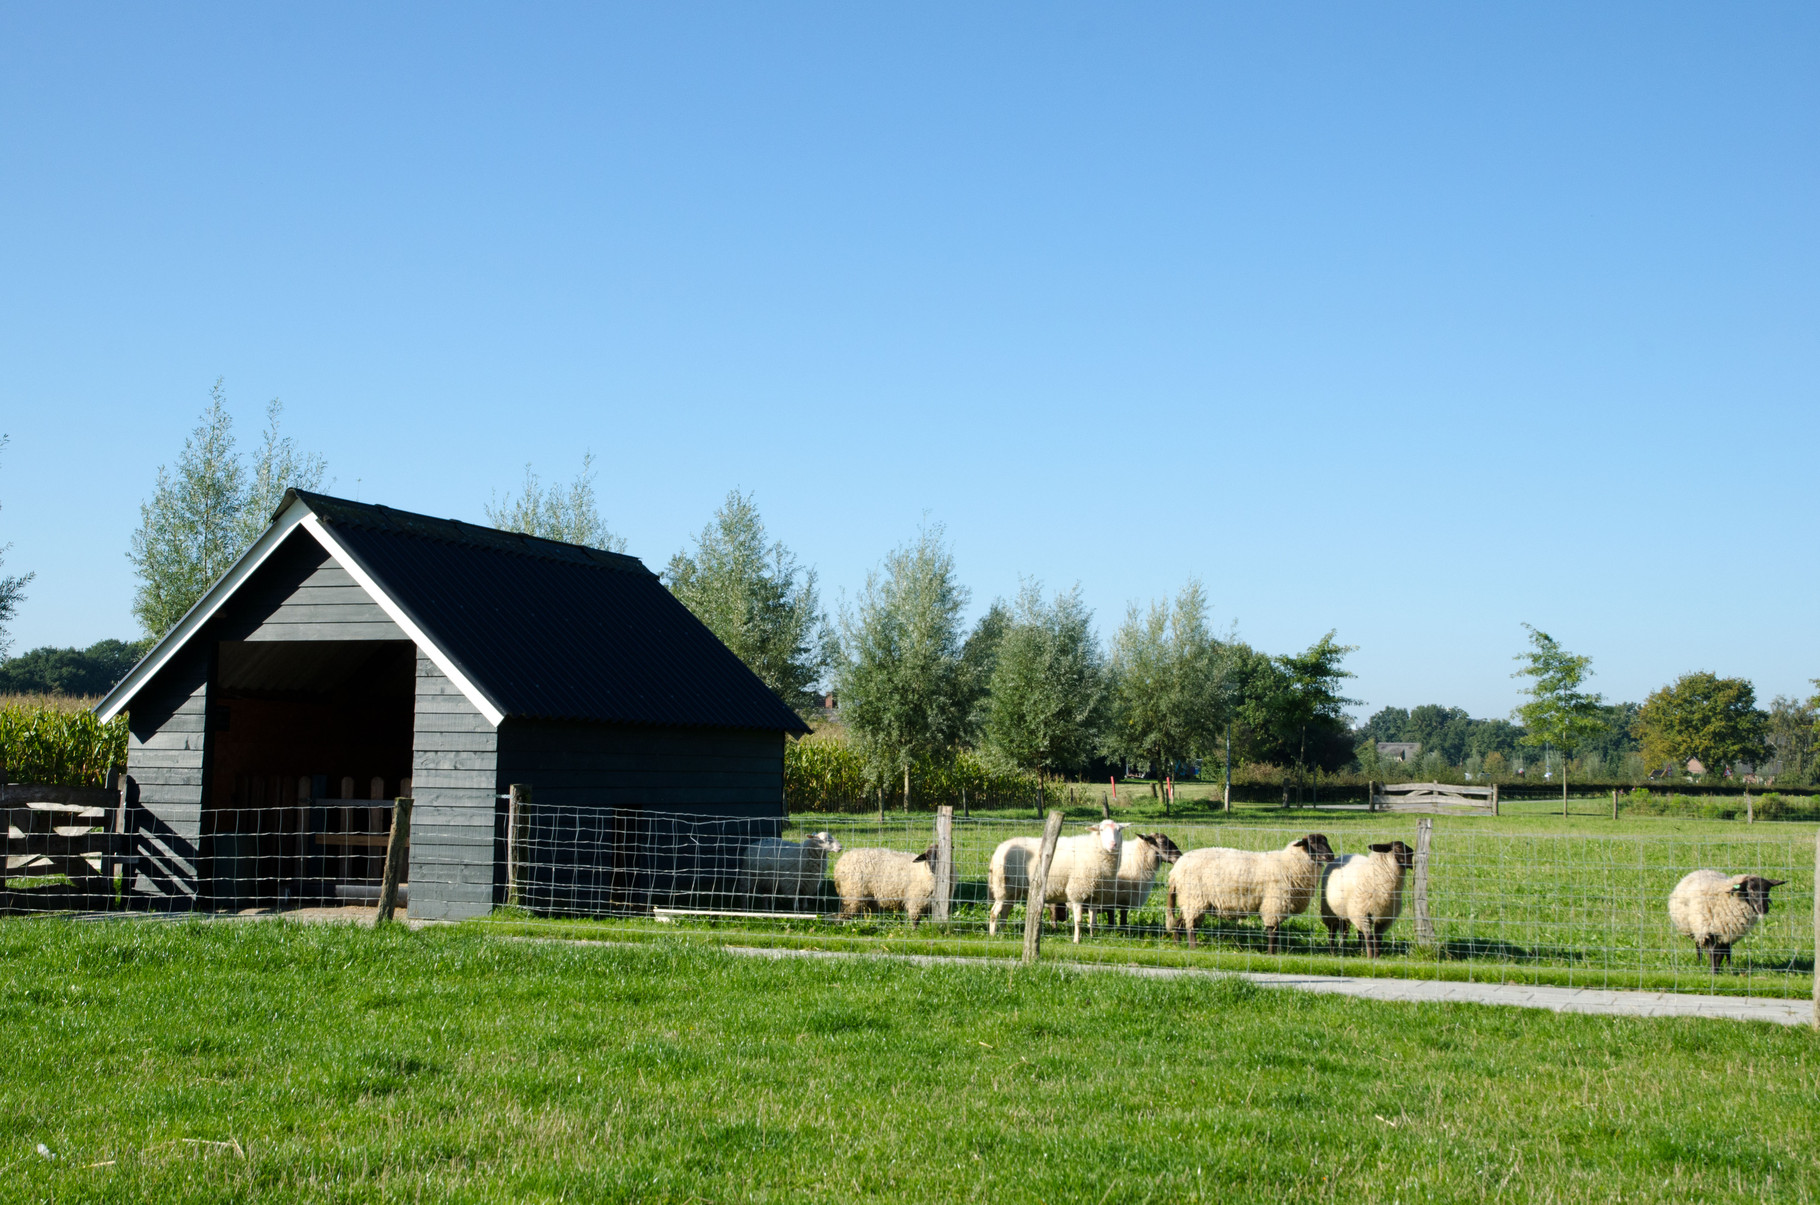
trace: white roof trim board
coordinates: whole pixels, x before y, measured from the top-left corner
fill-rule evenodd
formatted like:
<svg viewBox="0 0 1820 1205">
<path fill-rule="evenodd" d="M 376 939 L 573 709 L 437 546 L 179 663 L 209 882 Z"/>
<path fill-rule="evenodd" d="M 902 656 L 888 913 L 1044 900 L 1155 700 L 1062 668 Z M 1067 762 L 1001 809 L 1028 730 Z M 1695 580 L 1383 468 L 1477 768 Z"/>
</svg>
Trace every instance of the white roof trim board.
<svg viewBox="0 0 1820 1205">
<path fill-rule="evenodd" d="M 408 614 L 377 583 L 340 544 L 312 512 L 302 520 L 302 524 L 330 555 L 416 644 L 496 729 L 504 718 L 503 712 L 477 688 L 451 658 L 430 639 Z"/>
<path fill-rule="evenodd" d="M 340 545 L 300 498 L 278 515 L 262 535 L 96 707 L 96 714 L 104 723 L 124 711 L 133 696 L 177 655 L 285 539 L 302 525 L 342 569 L 347 572 L 386 614 L 400 627 L 495 728 L 505 718 L 499 708 L 478 689 L 447 654 L 433 642 L 409 616 Z"/>
</svg>

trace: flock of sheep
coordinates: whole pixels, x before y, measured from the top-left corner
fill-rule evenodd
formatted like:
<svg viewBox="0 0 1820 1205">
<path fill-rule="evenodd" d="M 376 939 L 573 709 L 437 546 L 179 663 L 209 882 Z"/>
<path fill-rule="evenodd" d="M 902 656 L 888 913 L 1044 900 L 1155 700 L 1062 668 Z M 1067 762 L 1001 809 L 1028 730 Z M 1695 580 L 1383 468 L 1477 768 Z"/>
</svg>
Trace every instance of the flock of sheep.
<svg viewBox="0 0 1820 1205">
<path fill-rule="evenodd" d="M 1317 898 L 1331 949 L 1343 949 L 1350 929 L 1367 957 L 1379 956 L 1383 935 L 1402 911 L 1405 873 L 1414 865 L 1414 851 L 1401 840 L 1369 846 L 1366 854 L 1337 855 L 1320 832 L 1298 837 L 1279 850 L 1257 851 L 1212 847 L 1185 852 L 1161 832 L 1126 837 L 1127 825 L 1106 818 L 1079 835 L 1058 839 L 1047 876 L 1044 902 L 1056 918 L 1065 905 L 1072 921 L 1074 942 L 1080 942 L 1083 916 L 1090 932 L 1099 913 L 1126 926 L 1130 913 L 1147 903 L 1161 864 L 1171 864 L 1164 890 L 1165 931 L 1196 945 L 1196 925 L 1203 916 L 1225 919 L 1259 918 L 1270 954 L 1278 951 L 1282 921 L 1305 912 Z M 915 854 L 884 848 L 846 849 L 825 830 L 798 842 L 766 837 L 745 848 L 739 890 L 747 899 L 766 897 L 813 904 L 819 897 L 828 855 L 839 854 L 831 872 L 844 920 L 869 912 L 904 912 L 914 928 L 936 894 L 937 846 Z M 1770 907 L 1769 890 L 1785 881 L 1701 869 L 1684 876 L 1668 899 L 1672 926 L 1709 955 L 1714 973 Z M 988 933 L 994 935 L 1010 905 L 1028 900 L 1031 865 L 1041 853 L 1037 838 L 1013 837 L 998 844 L 990 860 Z M 947 868 L 951 899 L 956 881 L 952 858 Z"/>
</svg>

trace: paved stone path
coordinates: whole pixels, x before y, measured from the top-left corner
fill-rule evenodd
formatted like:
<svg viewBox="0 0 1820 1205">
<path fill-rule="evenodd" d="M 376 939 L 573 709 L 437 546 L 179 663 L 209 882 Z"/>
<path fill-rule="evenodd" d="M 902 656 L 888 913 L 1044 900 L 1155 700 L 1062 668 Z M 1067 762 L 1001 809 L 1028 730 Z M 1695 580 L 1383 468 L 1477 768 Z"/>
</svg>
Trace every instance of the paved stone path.
<svg viewBox="0 0 1820 1205">
<path fill-rule="evenodd" d="M 1644 1017 L 1691 1016 L 1795 1025 L 1812 1025 L 1815 1008 L 1810 1001 L 1583 988 L 1246 972 L 1049 961 L 1045 965 L 1083 971 L 1105 971 L 1158 979 L 1238 977 L 1263 986 L 1401 1002 L 1465 1002 L 1601 1015 Z M 729 953 L 755 957 L 890 958 L 925 964 L 1004 966 L 1000 961 L 950 956 L 855 953 L 733 946 L 722 946 Z"/>
</svg>

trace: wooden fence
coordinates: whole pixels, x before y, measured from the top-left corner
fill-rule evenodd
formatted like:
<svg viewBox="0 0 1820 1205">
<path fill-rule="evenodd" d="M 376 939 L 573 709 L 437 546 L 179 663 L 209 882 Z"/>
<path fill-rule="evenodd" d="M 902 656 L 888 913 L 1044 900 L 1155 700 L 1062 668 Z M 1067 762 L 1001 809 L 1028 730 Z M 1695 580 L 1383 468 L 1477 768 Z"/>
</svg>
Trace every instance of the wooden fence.
<svg viewBox="0 0 1820 1205">
<path fill-rule="evenodd" d="M 0 789 L 0 817 L 4 822 L 0 861 L 0 912 L 85 910 L 105 910 L 115 907 L 121 885 L 130 881 L 132 848 L 120 804 L 120 793 L 114 790 L 9 784 Z"/>
<path fill-rule="evenodd" d="M 1483 787 L 1428 782 L 1414 783 L 1376 784 L 1370 792 L 1370 810 L 1377 811 L 1447 814 L 1468 814 L 1497 815 L 1499 806 L 1499 787 L 1495 784 Z"/>
</svg>

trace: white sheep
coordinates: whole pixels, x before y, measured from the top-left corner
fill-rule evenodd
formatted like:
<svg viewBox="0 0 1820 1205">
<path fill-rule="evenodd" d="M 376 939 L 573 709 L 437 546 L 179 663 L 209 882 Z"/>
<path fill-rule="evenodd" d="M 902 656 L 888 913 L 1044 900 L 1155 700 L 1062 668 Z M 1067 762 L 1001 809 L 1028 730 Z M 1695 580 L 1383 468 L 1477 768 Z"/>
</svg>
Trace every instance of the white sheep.
<svg viewBox="0 0 1820 1205">
<path fill-rule="evenodd" d="M 1371 844 L 1366 855 L 1347 855 L 1326 866 L 1322 878 L 1320 915 L 1328 930 L 1330 950 L 1338 947 L 1341 932 L 1349 924 L 1359 933 L 1362 949 L 1368 957 L 1377 957 L 1381 950 L 1381 936 L 1401 913 L 1404 872 L 1413 865 L 1413 849 L 1400 840 L 1385 844 Z"/>
<path fill-rule="evenodd" d="M 1090 827 L 1086 834 L 1058 839 L 1049 868 L 1044 895 L 1044 903 L 1067 902 L 1073 921 L 1073 941 L 1079 943 L 1083 910 L 1087 910 L 1091 924 L 1091 906 L 1102 881 L 1117 876 L 1126 825 L 1107 818 Z M 1034 838 L 1010 838 L 994 850 L 989 869 L 989 934 L 996 935 L 999 921 L 1012 903 L 1028 899 L 1030 867 L 1040 854 L 1040 841 Z"/>
<path fill-rule="evenodd" d="M 1770 907 L 1769 889 L 1787 882 L 1754 875 L 1727 876 L 1718 870 L 1700 869 L 1689 873 L 1679 882 L 1667 900 L 1670 919 L 1676 930 L 1694 940 L 1697 948 L 1709 951 L 1712 971 L 1716 974 L 1730 957 L 1731 946 L 1749 933 Z"/>
<path fill-rule="evenodd" d="M 1161 863 L 1175 864 L 1182 855 L 1181 849 L 1163 833 L 1139 834 L 1123 843 L 1117 874 L 1110 880 L 1102 880 L 1094 899 L 1095 911 L 1105 910 L 1121 928 L 1129 925 L 1129 912 L 1142 908 L 1152 892 L 1157 869 Z"/>
<path fill-rule="evenodd" d="M 1267 937 L 1267 952 L 1277 953 L 1280 925 L 1286 917 L 1303 913 L 1317 891 L 1321 866 L 1335 856 L 1323 834 L 1313 833 L 1292 841 L 1281 850 L 1259 852 L 1217 847 L 1199 849 L 1183 854 L 1171 869 L 1164 895 L 1165 932 L 1177 932 L 1177 908 L 1191 949 L 1196 945 L 1195 925 L 1204 912 L 1223 919 L 1258 915 Z"/>
<path fill-rule="evenodd" d="M 750 902 L 759 897 L 788 898 L 798 903 L 806 899 L 812 902 L 819 899 L 827 854 L 841 851 L 841 844 L 826 831 L 820 831 L 800 842 L 787 841 L 780 838 L 762 838 L 746 847 L 742 856 L 740 886 L 741 896 Z"/>
<path fill-rule="evenodd" d="M 831 876 L 842 901 L 841 919 L 848 919 L 868 911 L 905 911 L 913 929 L 933 897 L 936 884 L 934 869 L 937 859 L 937 846 L 933 844 L 920 854 L 882 848 L 858 848 L 846 851 L 836 862 Z M 952 858 L 948 870 L 951 899 L 956 879 Z"/>
</svg>

